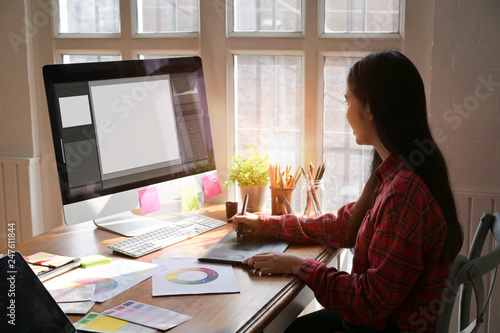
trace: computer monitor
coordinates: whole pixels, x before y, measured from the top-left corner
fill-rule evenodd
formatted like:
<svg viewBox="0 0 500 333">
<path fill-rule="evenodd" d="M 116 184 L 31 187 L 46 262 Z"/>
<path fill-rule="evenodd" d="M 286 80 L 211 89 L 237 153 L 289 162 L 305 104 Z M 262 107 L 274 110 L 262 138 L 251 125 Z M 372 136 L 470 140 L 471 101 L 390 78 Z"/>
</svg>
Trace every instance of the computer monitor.
<svg viewBox="0 0 500 333">
<path fill-rule="evenodd" d="M 92 220 L 99 226 L 129 236 L 139 232 L 157 223 L 151 219 L 143 219 L 129 212 L 139 206 L 139 191 L 154 186 L 157 190 L 161 203 L 181 196 L 180 188 L 196 187 L 198 192 L 202 191 L 201 178 L 216 169 L 201 57 L 182 57 L 177 58 L 119 61 L 92 63 L 47 65 L 43 67 L 43 73 L 65 220 L 69 225 Z"/>
</svg>

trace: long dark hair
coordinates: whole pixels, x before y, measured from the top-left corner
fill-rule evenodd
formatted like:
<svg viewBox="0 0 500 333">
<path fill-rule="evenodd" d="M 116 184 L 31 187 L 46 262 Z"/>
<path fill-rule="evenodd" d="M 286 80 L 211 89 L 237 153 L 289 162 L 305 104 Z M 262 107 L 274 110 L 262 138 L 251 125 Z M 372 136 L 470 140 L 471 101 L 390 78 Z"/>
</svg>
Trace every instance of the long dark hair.
<svg viewBox="0 0 500 333">
<path fill-rule="evenodd" d="M 428 124 L 426 102 L 424 86 L 418 70 L 408 58 L 399 52 L 387 50 L 383 50 L 369 55 L 353 65 L 348 74 L 347 83 L 351 92 L 364 103 L 369 103 L 378 135 L 383 145 L 395 156 L 422 178 L 442 210 L 447 224 L 447 233 L 443 250 L 443 257 L 451 260 L 457 255 L 461 248 L 463 240 L 463 233 L 458 218 L 454 199 L 451 188 L 445 159 L 433 138 Z M 362 193 L 355 205 L 353 214 L 349 220 L 348 242 L 353 246 L 360 226 L 368 210 L 372 207 L 374 191 L 377 182 L 374 176 L 375 171 L 382 161 L 378 153 L 374 151 L 370 175 Z"/>
</svg>

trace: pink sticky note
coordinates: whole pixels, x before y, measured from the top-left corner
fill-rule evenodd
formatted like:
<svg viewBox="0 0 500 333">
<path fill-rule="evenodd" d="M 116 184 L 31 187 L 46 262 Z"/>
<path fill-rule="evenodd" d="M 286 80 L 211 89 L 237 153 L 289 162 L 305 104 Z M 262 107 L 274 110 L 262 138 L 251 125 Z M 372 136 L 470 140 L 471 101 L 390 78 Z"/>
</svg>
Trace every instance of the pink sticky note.
<svg viewBox="0 0 500 333">
<path fill-rule="evenodd" d="M 148 188 L 140 190 L 139 193 L 139 197 L 140 205 L 142 209 L 142 213 L 145 214 L 161 210 L 161 206 L 160 201 L 158 194 L 157 188 L 155 187 L 148 187 Z"/>
<path fill-rule="evenodd" d="M 202 183 L 206 199 L 209 199 L 213 197 L 222 193 L 221 186 L 220 186 L 216 170 L 208 175 L 202 178 Z"/>
</svg>

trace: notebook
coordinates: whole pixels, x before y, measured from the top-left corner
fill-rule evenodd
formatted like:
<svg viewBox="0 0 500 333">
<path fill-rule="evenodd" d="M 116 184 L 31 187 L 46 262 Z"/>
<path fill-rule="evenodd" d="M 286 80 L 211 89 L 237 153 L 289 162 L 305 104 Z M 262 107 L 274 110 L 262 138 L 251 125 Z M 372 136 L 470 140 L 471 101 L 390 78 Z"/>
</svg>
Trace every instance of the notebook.
<svg viewBox="0 0 500 333">
<path fill-rule="evenodd" d="M 29 266 L 21 254 L 16 251 L 4 256 L 0 258 L 0 272 L 2 272 L 2 277 L 0 280 L 0 305 L 3 310 L 0 312 L 5 314 L 0 322 L 0 332 L 49 332 L 53 333 L 64 332 L 76 332 L 76 330 L 68 318 Z"/>
<path fill-rule="evenodd" d="M 251 236 L 247 235 L 237 238 L 237 233 L 233 230 L 231 230 L 201 256 L 198 259 L 199 261 L 232 264 L 241 264 L 246 259 L 256 254 L 273 251 L 276 252 L 284 252 L 288 245 L 288 243 L 272 238 L 257 236 Z"/>
</svg>

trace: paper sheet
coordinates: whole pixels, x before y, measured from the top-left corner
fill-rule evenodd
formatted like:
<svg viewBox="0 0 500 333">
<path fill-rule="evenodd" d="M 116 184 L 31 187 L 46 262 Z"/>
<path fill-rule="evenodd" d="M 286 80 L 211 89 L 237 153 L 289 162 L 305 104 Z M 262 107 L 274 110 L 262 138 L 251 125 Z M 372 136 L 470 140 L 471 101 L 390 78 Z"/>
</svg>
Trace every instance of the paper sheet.
<svg viewBox="0 0 500 333">
<path fill-rule="evenodd" d="M 96 303 L 91 301 L 88 301 L 84 302 L 78 302 L 62 303 L 58 303 L 59 307 L 60 306 L 64 313 L 69 314 L 76 314 L 83 315 L 87 313 L 95 304 Z"/>
<path fill-rule="evenodd" d="M 122 259 L 112 259 L 112 263 L 88 268 L 80 268 L 50 280 L 46 284 L 46 289 L 55 289 L 73 287 L 77 287 L 84 285 L 95 284 L 96 288 L 91 301 L 98 302 L 103 302 L 115 296 L 137 284 L 159 272 L 166 268 L 153 264 L 137 261 Z"/>
<path fill-rule="evenodd" d="M 153 263 L 164 266 L 166 269 L 154 276 L 152 282 L 153 296 L 183 295 L 194 294 L 229 293 L 236 293 L 240 291 L 233 269 L 231 265 L 201 263 L 195 258 L 170 258 L 168 259 L 153 259 Z"/>
<path fill-rule="evenodd" d="M 52 297 L 59 303 L 70 302 L 74 302 L 89 301 L 92 299 L 96 286 L 92 284 L 92 285 L 88 284 L 80 288 L 70 288 L 52 289 L 48 290 Z"/>
<path fill-rule="evenodd" d="M 76 323 L 74 325 L 77 330 L 92 332 L 98 332 L 131 333 L 153 333 L 157 330 L 150 328 L 132 323 L 119 319 L 102 315 L 97 313 L 91 313 Z"/>
<path fill-rule="evenodd" d="M 102 314 L 135 323 L 145 326 L 155 328 L 161 330 L 166 330 L 175 327 L 192 318 L 193 317 L 176 312 L 164 309 L 150 305 L 130 300 L 122 304 L 111 309 L 104 311 Z"/>
</svg>

